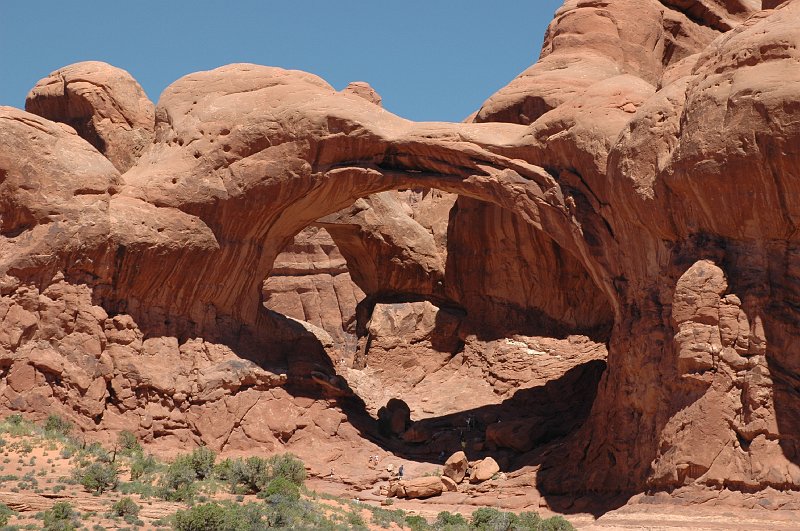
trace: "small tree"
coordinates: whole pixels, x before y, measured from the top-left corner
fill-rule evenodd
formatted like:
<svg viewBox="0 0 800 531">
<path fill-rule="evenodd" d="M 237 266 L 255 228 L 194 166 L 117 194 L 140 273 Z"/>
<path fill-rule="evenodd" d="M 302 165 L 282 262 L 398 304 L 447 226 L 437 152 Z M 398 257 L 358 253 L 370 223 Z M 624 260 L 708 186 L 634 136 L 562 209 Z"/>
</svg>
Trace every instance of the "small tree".
<svg viewBox="0 0 800 531">
<path fill-rule="evenodd" d="M 122 517 L 134 517 L 138 516 L 140 509 L 139 505 L 134 502 L 130 497 L 124 497 L 112 504 L 111 511 L 111 515 Z"/>
<path fill-rule="evenodd" d="M 75 474 L 77 481 L 88 491 L 100 494 L 108 490 L 112 490 L 116 488 L 118 483 L 118 472 L 116 466 L 110 463 L 95 462 L 81 469 L 78 469 Z"/>
</svg>

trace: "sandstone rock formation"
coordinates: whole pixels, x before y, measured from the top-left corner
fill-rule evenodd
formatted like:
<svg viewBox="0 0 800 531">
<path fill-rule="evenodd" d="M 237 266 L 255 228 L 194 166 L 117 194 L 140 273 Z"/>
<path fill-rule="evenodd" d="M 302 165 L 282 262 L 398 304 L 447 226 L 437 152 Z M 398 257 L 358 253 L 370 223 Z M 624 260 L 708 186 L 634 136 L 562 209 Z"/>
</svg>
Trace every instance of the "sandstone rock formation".
<svg viewBox="0 0 800 531">
<path fill-rule="evenodd" d="M 367 82 L 357 81 L 348 84 L 341 92 L 345 94 L 351 94 L 362 98 L 369 102 L 382 107 L 382 98 Z"/>
<path fill-rule="evenodd" d="M 460 483 L 464 479 L 468 466 L 468 461 L 463 451 L 459 451 L 450 456 L 444 464 L 443 475 L 451 479 L 456 483 Z"/>
<path fill-rule="evenodd" d="M 486 457 L 473 465 L 473 469 L 470 478 L 470 483 L 478 483 L 489 480 L 496 474 L 500 472 L 500 468 L 497 462 L 491 457 Z"/>
<path fill-rule="evenodd" d="M 536 464 L 536 486 L 547 495 L 668 490 L 689 485 L 745 491 L 800 489 L 800 448 L 798 319 L 800 123 L 800 4 L 741 1 L 568 1 L 555 16 L 539 62 L 485 103 L 472 124 L 414 123 L 395 116 L 365 98 L 339 92 L 312 74 L 244 64 L 184 76 L 165 90 L 156 108 L 154 138 L 138 156 L 148 121 L 118 102 L 138 99 L 130 81 L 72 93 L 66 72 L 36 86 L 28 107 L 47 117 L 0 107 L 0 304 L 3 407 L 41 413 L 55 408 L 79 419 L 84 430 L 135 428 L 154 441 L 201 442 L 220 448 L 291 445 L 308 449 L 333 439 L 358 440 L 377 424 L 369 415 L 397 388 L 434 396 L 446 376 L 474 376 L 449 385 L 456 411 L 446 413 L 417 397 L 390 403 L 380 416 L 384 434 L 371 434 L 384 445 L 425 445 L 425 452 L 451 452 L 462 442 L 470 455 L 497 446 L 502 463 Z M 423 216 L 397 199 L 420 189 L 458 195 L 443 237 L 442 211 Z M 338 364 L 354 321 L 364 360 Z M 439 478 L 411 486 L 417 496 L 446 489 Z M 499 462 L 487 457 L 476 469 L 475 479 L 499 472 Z M 314 249 L 277 262 L 291 242 Z M 290 298 L 311 284 L 320 303 Z M 470 407 L 465 437 L 460 440 L 454 423 Z M 320 278 L 287 285 L 324 262 Z M 337 292 L 335 279 L 348 273 L 368 301 L 348 282 Z M 471 396 L 495 396 L 494 402 L 468 403 Z M 560 436 L 560 442 L 540 451 L 535 447 Z M 47 118 L 75 123 L 73 130 Z"/>
<path fill-rule="evenodd" d="M 154 137 L 154 107 L 136 80 L 126 71 L 101 62 L 88 61 L 74 64 L 56 71 L 38 82 L 26 99 L 25 107 L 27 111 L 57 122 L 65 123 L 75 129 L 80 135 L 108 158 L 120 172 L 125 172 L 131 167 Z"/>
</svg>

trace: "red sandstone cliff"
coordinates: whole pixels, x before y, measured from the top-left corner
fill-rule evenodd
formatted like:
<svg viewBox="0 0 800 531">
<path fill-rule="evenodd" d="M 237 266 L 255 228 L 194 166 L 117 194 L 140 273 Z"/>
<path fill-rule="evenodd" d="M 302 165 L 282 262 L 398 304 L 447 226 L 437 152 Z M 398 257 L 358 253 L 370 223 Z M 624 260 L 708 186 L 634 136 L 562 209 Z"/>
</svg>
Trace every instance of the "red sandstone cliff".
<svg viewBox="0 0 800 531">
<path fill-rule="evenodd" d="M 800 4 L 750 1 L 568 1 L 555 15 L 538 62 L 485 103 L 471 124 L 413 123 L 382 110 L 375 92 L 360 84 L 340 93 L 312 74 L 240 63 L 183 77 L 165 90 L 154 112 L 131 76 L 102 63 L 83 63 L 57 71 L 34 87 L 24 111 L 0 108 L 0 317 L 1 404 L 8 409 L 42 412 L 58 407 L 91 431 L 135 427 L 154 442 L 195 441 L 230 449 L 337 438 L 354 441 L 363 435 L 329 400 L 362 394 L 373 408 L 385 389 L 429 394 L 455 376 L 466 374 L 480 397 L 500 396 L 537 378 L 535 357 L 565 348 L 540 337 L 584 333 L 608 345 L 607 365 L 586 422 L 551 452 L 537 455 L 539 489 L 548 493 L 629 492 L 693 484 L 747 491 L 800 488 L 798 394 L 800 378 L 797 205 L 800 164 Z M 581 404 L 595 396 L 588 370 L 563 377 L 561 391 Z M 449 194 L 429 210 L 405 206 L 391 190 L 432 190 Z M 541 433 L 493 431 L 492 441 L 525 453 Z M 555 421 L 532 400 L 510 404 L 521 417 L 546 425 Z M 583 363 L 606 355 L 573 336 Z M 445 413 L 420 401 L 411 405 L 416 415 Z M 578 414 L 564 423 L 572 430 L 584 419 Z M 551 375 L 566 376 L 570 367 L 558 365 Z M 424 422 L 406 438 L 423 437 Z M 403 377 L 388 369 L 400 359 Z"/>
</svg>

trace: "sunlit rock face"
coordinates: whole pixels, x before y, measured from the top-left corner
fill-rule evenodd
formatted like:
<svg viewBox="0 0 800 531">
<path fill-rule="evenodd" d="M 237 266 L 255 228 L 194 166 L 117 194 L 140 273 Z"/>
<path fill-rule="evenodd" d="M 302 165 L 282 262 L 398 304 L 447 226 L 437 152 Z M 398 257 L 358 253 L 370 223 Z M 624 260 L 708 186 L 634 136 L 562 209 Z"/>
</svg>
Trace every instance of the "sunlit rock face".
<svg viewBox="0 0 800 531">
<path fill-rule="evenodd" d="M 108 65 L 68 66 L 37 84 L 28 99 L 28 111 L 0 108 L 0 277 L 4 408 L 42 413 L 57 404 L 91 430 L 134 426 L 156 439 L 245 447 L 253 441 L 278 446 L 302 440 L 359 440 L 359 433 L 331 400 L 371 396 L 366 411 L 387 398 L 382 389 L 455 393 L 452 377 L 470 378 L 476 392 L 499 399 L 541 377 L 548 382 L 530 396 L 579 387 L 589 417 L 572 416 L 567 433 L 554 426 L 549 436 L 567 437 L 541 458 L 536 485 L 545 493 L 626 492 L 694 485 L 751 491 L 800 488 L 797 387 L 800 369 L 798 206 L 800 194 L 800 4 L 739 1 L 569 1 L 555 15 L 538 62 L 484 103 L 472 123 L 415 123 L 390 114 L 365 85 L 339 92 L 313 74 L 240 63 L 182 77 L 165 90 L 152 116 L 134 81 Z M 443 403 L 410 400 L 401 436 L 419 443 L 433 423 L 415 424 L 425 415 L 445 415 Z M 492 444 L 525 452 L 536 435 L 526 423 L 517 430 L 490 429 Z M 579 358 L 580 371 L 555 362 Z M 291 414 L 276 413 L 282 403 L 292 403 Z"/>
</svg>

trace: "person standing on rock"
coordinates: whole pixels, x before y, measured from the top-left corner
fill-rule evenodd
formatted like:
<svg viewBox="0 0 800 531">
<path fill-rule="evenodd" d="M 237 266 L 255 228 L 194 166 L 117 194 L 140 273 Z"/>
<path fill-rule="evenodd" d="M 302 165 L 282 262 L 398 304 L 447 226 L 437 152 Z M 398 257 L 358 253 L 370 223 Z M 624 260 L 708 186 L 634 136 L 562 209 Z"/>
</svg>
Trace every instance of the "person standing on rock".
<svg viewBox="0 0 800 531">
<path fill-rule="evenodd" d="M 404 465 L 401 464 L 398 470 L 398 478 L 402 479 L 404 474 Z"/>
</svg>

